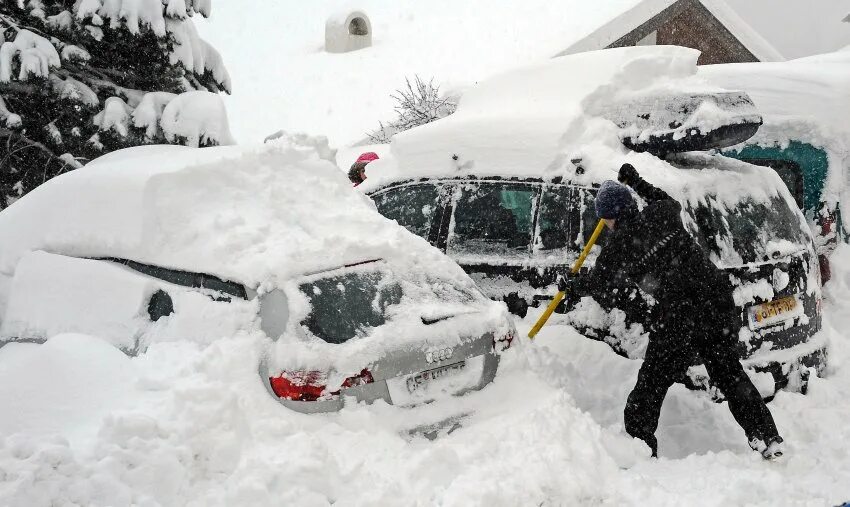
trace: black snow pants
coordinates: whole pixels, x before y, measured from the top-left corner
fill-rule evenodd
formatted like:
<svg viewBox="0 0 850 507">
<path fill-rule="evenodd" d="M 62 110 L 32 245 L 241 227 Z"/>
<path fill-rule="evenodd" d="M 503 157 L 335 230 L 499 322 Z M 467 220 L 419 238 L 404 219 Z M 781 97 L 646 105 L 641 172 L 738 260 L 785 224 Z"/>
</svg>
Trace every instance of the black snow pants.
<svg viewBox="0 0 850 507">
<path fill-rule="evenodd" d="M 741 315 L 729 296 L 712 301 L 713 308 L 707 308 L 698 301 L 680 300 L 670 305 L 658 305 L 662 308 L 655 312 L 644 362 L 639 371 L 635 387 L 629 395 L 624 414 L 625 429 L 632 436 L 644 440 L 652 450 L 653 456 L 657 456 L 657 441 L 655 435 L 663 401 L 670 386 L 683 378 L 696 353 L 703 361 L 710 378 L 727 399 L 730 411 L 737 422 L 744 430 L 749 441 L 756 439 L 765 441 L 778 435 L 774 421 L 764 401 L 742 367 L 736 347 Z"/>
</svg>

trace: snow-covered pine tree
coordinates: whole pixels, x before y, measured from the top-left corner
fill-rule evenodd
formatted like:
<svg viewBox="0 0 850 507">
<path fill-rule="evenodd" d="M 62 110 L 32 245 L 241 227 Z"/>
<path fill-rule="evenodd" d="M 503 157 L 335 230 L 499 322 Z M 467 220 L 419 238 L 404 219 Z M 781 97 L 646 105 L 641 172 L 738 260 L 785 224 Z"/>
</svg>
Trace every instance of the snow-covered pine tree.
<svg viewBox="0 0 850 507">
<path fill-rule="evenodd" d="M 0 5 L 0 210 L 41 183 L 109 151 L 142 144 L 177 143 L 200 146 L 232 143 L 226 116 L 218 91 L 230 92 L 230 78 L 218 52 L 199 37 L 192 20 L 194 14 L 209 16 L 211 0 L 4 0 Z"/>
</svg>

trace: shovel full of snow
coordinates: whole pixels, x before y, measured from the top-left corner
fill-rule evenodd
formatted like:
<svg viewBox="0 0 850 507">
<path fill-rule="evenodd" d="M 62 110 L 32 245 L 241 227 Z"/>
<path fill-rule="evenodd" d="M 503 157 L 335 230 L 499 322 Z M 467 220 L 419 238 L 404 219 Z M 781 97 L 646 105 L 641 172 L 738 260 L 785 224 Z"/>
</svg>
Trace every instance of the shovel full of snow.
<svg viewBox="0 0 850 507">
<path fill-rule="evenodd" d="M 528 333 L 528 338 L 533 339 L 550 317 L 553 312 L 565 297 L 565 293 L 559 290 L 546 309 Z M 571 269 L 571 274 L 576 274 L 579 270 L 605 226 L 604 220 L 599 220 L 598 224 L 591 235 L 582 252 Z"/>
</svg>

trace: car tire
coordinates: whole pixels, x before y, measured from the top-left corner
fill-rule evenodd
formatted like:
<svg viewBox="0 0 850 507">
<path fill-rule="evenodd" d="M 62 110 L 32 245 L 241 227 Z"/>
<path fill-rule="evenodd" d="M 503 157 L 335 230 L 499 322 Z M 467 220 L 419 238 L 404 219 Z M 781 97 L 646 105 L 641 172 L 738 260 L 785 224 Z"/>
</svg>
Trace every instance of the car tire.
<svg viewBox="0 0 850 507">
<path fill-rule="evenodd" d="M 525 318 L 528 311 L 528 302 L 523 298 L 519 297 L 518 292 L 513 292 L 503 297 L 503 300 L 507 305 L 509 312 L 521 318 Z"/>
</svg>

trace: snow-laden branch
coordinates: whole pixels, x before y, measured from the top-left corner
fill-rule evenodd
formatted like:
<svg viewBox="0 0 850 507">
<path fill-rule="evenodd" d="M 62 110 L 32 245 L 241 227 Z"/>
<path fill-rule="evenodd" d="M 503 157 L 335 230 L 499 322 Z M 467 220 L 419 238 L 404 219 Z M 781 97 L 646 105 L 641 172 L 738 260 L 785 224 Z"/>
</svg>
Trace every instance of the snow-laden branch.
<svg viewBox="0 0 850 507">
<path fill-rule="evenodd" d="M 166 35 L 165 15 L 162 0 L 80 0 L 74 7 L 76 17 L 81 20 L 91 18 L 92 24 L 99 26 L 108 18 L 110 28 L 115 29 L 125 26 L 132 34 L 139 34 L 142 25 L 149 27 L 156 35 L 162 37 Z"/>
<path fill-rule="evenodd" d="M 108 20 L 110 28 L 126 27 L 132 34 L 138 34 L 143 26 L 149 27 L 156 35 L 162 37 L 169 33 L 174 37 L 175 43 L 170 57 L 172 63 L 181 62 L 185 68 L 199 75 L 209 71 L 225 91 L 231 92 L 230 77 L 218 52 L 210 45 L 200 38 L 193 22 L 189 17 L 196 12 L 206 17 L 210 14 L 211 0 L 79 0 L 74 8 L 76 17 L 81 20 L 90 19 L 94 27 L 87 27 L 96 35 L 104 20 Z"/>
<path fill-rule="evenodd" d="M 52 28 L 62 30 L 70 30 L 74 24 L 73 14 L 69 11 L 65 10 L 56 15 L 46 17 L 46 24 Z"/>
<path fill-rule="evenodd" d="M 164 92 L 152 92 L 144 95 L 140 103 L 132 113 L 133 125 L 138 128 L 144 128 L 145 132 L 146 138 L 151 140 L 155 138 L 159 130 L 159 124 L 164 109 L 177 95 L 172 93 Z"/>
<path fill-rule="evenodd" d="M 457 108 L 457 97 L 441 97 L 439 86 L 435 85 L 432 80 L 425 82 L 416 76 L 413 83 L 407 78 L 405 88 L 397 91 L 391 96 L 396 102 L 395 111 L 398 117 L 386 124 L 380 123 L 377 131 L 366 134 L 373 142 L 383 144 L 388 143 L 395 134 L 418 126 L 423 125 L 452 114 Z"/>
<path fill-rule="evenodd" d="M 11 112 L 8 108 L 2 96 L 0 96 L 0 119 L 6 127 L 13 128 L 19 127 L 21 125 L 22 121 L 21 117 L 17 114 Z"/>
<path fill-rule="evenodd" d="M 56 49 L 49 40 L 26 29 L 20 29 L 14 40 L 5 42 L 0 47 L 0 82 L 7 83 L 12 80 L 14 58 L 18 59 L 20 67 L 17 80 L 27 80 L 30 76 L 44 78 L 48 76 L 51 68 L 61 66 L 61 59 Z"/>
<path fill-rule="evenodd" d="M 203 75 L 207 71 L 211 72 L 214 78 L 228 94 L 232 91 L 231 84 L 231 79 L 228 72 L 218 51 L 200 37 L 194 24 L 190 21 L 167 20 L 166 24 L 170 33 L 174 36 L 175 42 L 170 58 L 172 64 L 179 62 L 187 69 L 199 75 Z"/>
<path fill-rule="evenodd" d="M 226 110 L 221 97 L 216 94 L 204 91 L 195 91 L 180 94 L 167 104 L 162 113 L 161 126 L 166 138 L 170 142 L 175 142 L 184 139 L 187 146 L 228 145 L 235 143 L 230 132 Z"/>
<path fill-rule="evenodd" d="M 53 91 L 63 98 L 82 103 L 89 106 L 97 106 L 100 102 L 96 93 L 86 84 L 71 77 L 64 79 L 55 74 L 51 74 L 50 81 Z"/>
<path fill-rule="evenodd" d="M 94 124 L 98 126 L 100 130 L 105 131 L 114 130 L 122 137 L 126 137 L 128 133 L 128 125 L 130 116 L 132 109 L 121 98 L 115 97 L 111 97 L 106 100 L 104 109 L 93 118 Z"/>
<path fill-rule="evenodd" d="M 101 131 L 113 131 L 125 138 L 129 133 L 130 125 L 138 129 L 144 129 L 147 141 L 155 141 L 161 134 L 168 142 L 185 144 L 192 147 L 215 145 L 225 145 L 234 143 L 229 127 L 226 111 L 220 96 L 206 91 L 191 91 L 179 95 L 165 92 L 153 92 L 145 94 L 135 108 L 120 98 L 114 96 L 107 99 L 104 109 L 95 116 L 94 121 Z"/>
</svg>

